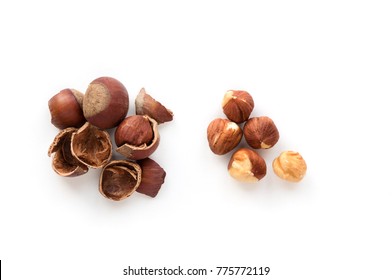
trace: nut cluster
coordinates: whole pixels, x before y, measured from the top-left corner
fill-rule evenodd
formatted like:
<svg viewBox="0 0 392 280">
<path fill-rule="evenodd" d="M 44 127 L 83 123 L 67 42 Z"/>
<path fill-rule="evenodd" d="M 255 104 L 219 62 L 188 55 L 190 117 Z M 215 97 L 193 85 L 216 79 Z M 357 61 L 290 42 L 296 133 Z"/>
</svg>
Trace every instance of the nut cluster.
<svg viewBox="0 0 392 280">
<path fill-rule="evenodd" d="M 234 178 L 240 181 L 247 182 L 256 182 L 262 179 L 266 175 L 267 169 L 266 162 L 257 152 L 251 149 L 264 150 L 272 148 L 278 141 L 280 136 L 277 128 L 272 119 L 266 116 L 250 117 L 254 107 L 254 101 L 251 95 L 247 91 L 239 90 L 230 90 L 225 93 L 222 103 L 223 112 L 228 119 L 216 118 L 208 125 L 207 132 L 207 138 L 210 149 L 214 154 L 221 155 L 227 154 L 236 148 L 241 142 L 242 136 L 244 136 L 246 142 L 250 148 L 242 147 L 235 151 L 232 155 L 228 165 L 229 174 Z M 306 163 L 298 153 L 288 151 L 282 153 L 279 157 L 274 160 L 273 167 L 274 172 L 281 178 L 289 181 L 296 182 L 300 181 L 304 176 L 306 172 Z"/>
<path fill-rule="evenodd" d="M 157 195 L 165 179 L 166 173 L 162 167 L 150 157 L 158 147 L 160 138 L 158 130 L 158 124 L 171 121 L 174 113 L 153 98 L 142 88 L 135 100 L 135 107 L 136 115 L 127 116 L 129 108 L 129 95 L 124 85 L 119 81 L 110 77 L 100 77 L 90 83 L 85 94 L 73 89 L 66 89 L 62 90 L 51 98 L 48 103 L 52 124 L 60 129 L 49 148 L 48 155 L 52 157 L 52 168 L 58 174 L 65 177 L 73 177 L 82 175 L 88 172 L 89 168 L 102 168 L 99 183 L 99 191 L 104 197 L 116 201 L 122 200 L 137 192 L 153 197 Z M 117 148 L 115 151 L 125 158 L 120 160 L 112 160 L 113 147 L 108 129 L 115 128 L 114 137 Z"/>
</svg>

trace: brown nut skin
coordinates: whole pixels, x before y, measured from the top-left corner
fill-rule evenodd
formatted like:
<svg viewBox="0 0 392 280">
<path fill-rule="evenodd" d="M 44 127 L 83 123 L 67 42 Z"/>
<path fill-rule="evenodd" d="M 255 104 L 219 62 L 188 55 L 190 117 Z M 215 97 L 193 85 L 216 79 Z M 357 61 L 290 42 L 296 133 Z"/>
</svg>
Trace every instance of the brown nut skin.
<svg viewBox="0 0 392 280">
<path fill-rule="evenodd" d="M 262 179 L 266 174 L 267 169 L 266 164 L 263 158 L 256 152 L 247 148 L 241 148 L 235 152 L 232 156 L 228 165 L 229 174 L 234 178 L 239 181 L 246 182 L 256 182 Z"/>
<path fill-rule="evenodd" d="M 82 108 L 83 104 L 83 94 L 75 89 L 71 89 L 67 88 L 62 90 L 51 98 L 48 102 L 48 106 L 50 111 L 51 117 L 51 123 L 56 127 L 60 129 L 64 129 L 70 127 L 80 127 L 87 121 L 84 117 Z"/>
<path fill-rule="evenodd" d="M 50 146 L 48 152 L 48 156 L 54 153 L 52 160 L 52 168 L 58 175 L 66 177 L 74 177 L 82 175 L 88 172 L 88 167 L 84 164 L 80 162 L 72 155 L 71 148 L 71 137 L 72 133 L 76 132 L 78 128 L 66 128 L 58 133 Z"/>
<path fill-rule="evenodd" d="M 245 124 L 243 130 L 244 135 L 245 139 L 249 146 L 255 149 L 268 149 L 274 146 L 278 142 L 279 138 L 279 132 L 276 126 L 270 117 L 263 116 L 261 117 L 255 117 L 248 120 Z"/>
<path fill-rule="evenodd" d="M 146 116 L 133 115 L 126 118 L 120 124 L 116 129 L 115 134 L 115 141 L 117 146 L 121 146 L 127 143 L 135 146 L 139 146 L 145 143 L 150 143 L 153 138 L 153 130 L 151 126 L 150 122 Z"/>
<path fill-rule="evenodd" d="M 136 191 L 151 197 L 155 197 L 158 193 L 161 187 L 164 182 L 166 175 L 165 170 L 156 162 L 149 158 L 148 158 L 138 161 L 138 163 L 142 170 L 142 176 L 140 185 Z"/>
<path fill-rule="evenodd" d="M 252 97 L 247 91 L 239 90 L 230 90 L 225 93 L 222 103 L 223 112 L 227 117 L 230 120 L 237 123 L 242 123 L 248 119 L 254 107 L 254 102 Z"/>
<path fill-rule="evenodd" d="M 80 128 L 72 134 L 71 141 L 71 151 L 73 156 L 80 162 L 92 168 L 100 168 L 109 162 L 112 156 L 112 146 L 110 136 L 107 132 L 96 127 L 87 122 Z"/>
<path fill-rule="evenodd" d="M 141 167 L 137 163 L 124 160 L 114 160 L 109 163 L 103 167 L 100 177 L 99 184 L 99 192 L 105 197 L 111 200 L 115 201 L 119 201 L 124 199 L 128 197 L 135 192 L 140 185 L 142 172 Z"/>
<path fill-rule="evenodd" d="M 237 124 L 226 119 L 217 118 L 210 123 L 207 129 L 207 138 L 210 148 L 212 152 L 218 155 L 222 155 L 227 153 L 234 149 L 240 142 L 242 137 L 243 133 L 241 129 Z"/>
<path fill-rule="evenodd" d="M 83 103 L 83 113 L 88 122 L 101 129 L 108 129 L 116 126 L 127 116 L 129 105 L 129 98 L 127 90 L 121 82 L 111 77 L 100 77 L 91 82 L 86 91 Z"/>
<path fill-rule="evenodd" d="M 157 101 L 148 94 L 146 92 L 144 88 L 142 88 L 136 98 L 135 103 L 136 115 L 147 115 L 152 118 L 156 120 L 160 124 L 166 122 L 173 121 L 173 112 L 165 107 L 161 103 Z"/>
<path fill-rule="evenodd" d="M 297 152 L 291 151 L 283 151 L 278 157 L 274 159 L 273 164 L 273 169 L 275 174 L 279 177 L 287 181 L 294 182 L 298 182 L 302 180 L 305 175 L 307 170 L 307 166 L 305 161 L 301 155 Z"/>
<path fill-rule="evenodd" d="M 158 123 L 153 119 L 148 116 L 142 116 L 148 119 L 153 132 L 153 137 L 151 141 L 147 143 L 144 143 L 140 145 L 133 145 L 129 143 L 125 143 L 117 148 L 116 151 L 129 159 L 136 160 L 140 160 L 149 157 L 157 148 L 159 146 L 160 138 L 158 130 Z M 123 133 L 116 131 L 124 127 L 121 123 L 114 134 L 120 133 L 120 135 Z M 123 122 L 127 122 L 126 118 Z"/>
</svg>

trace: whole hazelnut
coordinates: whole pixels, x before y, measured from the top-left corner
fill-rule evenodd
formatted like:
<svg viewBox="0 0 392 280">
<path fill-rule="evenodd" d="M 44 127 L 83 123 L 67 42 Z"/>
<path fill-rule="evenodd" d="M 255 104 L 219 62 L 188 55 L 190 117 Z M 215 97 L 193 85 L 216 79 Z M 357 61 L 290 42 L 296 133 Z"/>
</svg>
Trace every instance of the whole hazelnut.
<svg viewBox="0 0 392 280">
<path fill-rule="evenodd" d="M 231 176 L 237 180 L 245 182 L 256 182 L 262 179 L 266 174 L 266 164 L 263 158 L 259 154 L 254 151 L 247 148 L 241 148 L 235 152 L 232 156 L 228 165 L 228 169 Z"/>
<path fill-rule="evenodd" d="M 268 149 L 274 146 L 278 142 L 279 138 L 279 132 L 276 126 L 270 117 L 263 116 L 259 117 L 250 118 L 245 124 L 243 130 L 245 139 L 249 146 L 255 149 Z"/>
<path fill-rule="evenodd" d="M 71 89 L 67 88 L 62 90 L 51 98 L 48 102 L 48 106 L 50 111 L 51 117 L 51 123 L 55 126 L 60 129 L 64 129 L 70 127 L 81 127 L 86 121 L 84 117 L 82 108 L 83 104 L 83 94 L 75 89 Z"/>
<path fill-rule="evenodd" d="M 248 119 L 254 107 L 254 102 L 252 96 L 248 92 L 241 90 L 230 90 L 225 93 L 222 103 L 223 112 L 227 117 L 230 120 L 237 123 L 242 123 Z"/>
<path fill-rule="evenodd" d="M 126 157 L 133 160 L 138 160 L 146 158 L 150 156 L 157 148 L 159 144 L 160 139 L 158 131 L 158 123 L 153 119 L 146 115 L 142 116 L 131 116 L 124 119 L 116 129 L 115 134 L 115 141 L 118 147 L 116 150 L 117 152 Z"/>
<path fill-rule="evenodd" d="M 217 118 L 210 123 L 207 129 L 207 137 L 210 149 L 214 153 L 218 155 L 222 155 L 227 153 L 234 149 L 240 142 L 243 134 L 241 128 L 237 124 L 226 119 Z"/>
<path fill-rule="evenodd" d="M 86 91 L 83 103 L 83 113 L 88 122 L 101 129 L 108 129 L 116 126 L 124 119 L 128 112 L 129 104 L 129 98 L 127 90 L 122 83 L 115 79 L 110 77 L 100 77 L 91 82 Z"/>
<path fill-rule="evenodd" d="M 283 151 L 278 157 L 274 159 L 273 164 L 273 169 L 275 174 L 279 177 L 285 180 L 292 182 L 298 182 L 302 180 L 306 173 L 307 167 L 306 163 L 302 156 L 298 152 L 290 151 Z"/>
</svg>

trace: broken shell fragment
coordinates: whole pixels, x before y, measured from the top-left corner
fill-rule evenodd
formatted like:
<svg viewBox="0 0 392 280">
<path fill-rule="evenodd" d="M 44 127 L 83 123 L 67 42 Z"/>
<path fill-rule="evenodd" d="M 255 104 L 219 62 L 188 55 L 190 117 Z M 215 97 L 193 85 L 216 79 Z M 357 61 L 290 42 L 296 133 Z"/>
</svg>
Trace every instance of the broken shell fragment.
<svg viewBox="0 0 392 280">
<path fill-rule="evenodd" d="M 96 127 L 87 122 L 82 127 L 72 134 L 71 141 L 71 149 L 72 155 L 76 158 L 81 162 L 86 165 L 93 168 L 98 168 L 102 167 L 109 162 L 112 156 L 112 146 L 109 133 Z"/>
<path fill-rule="evenodd" d="M 146 92 L 144 88 L 142 88 L 136 98 L 135 102 L 136 114 L 139 115 L 147 115 L 152 118 L 156 120 L 158 124 L 171 121 L 173 120 L 173 112 L 165 107 L 161 103 L 157 101 L 148 94 Z"/>
<path fill-rule="evenodd" d="M 151 197 L 155 197 L 158 193 L 161 187 L 164 182 L 166 175 L 166 173 L 162 167 L 156 162 L 150 158 L 146 158 L 138 162 L 142 170 L 142 176 L 140 185 L 136 191 Z"/>
<path fill-rule="evenodd" d="M 99 192 L 105 197 L 111 200 L 118 201 L 122 200 L 128 197 L 136 191 L 139 186 L 141 182 L 142 170 L 140 166 L 136 163 L 125 160 L 114 160 L 107 164 L 103 169 L 101 173 L 99 184 Z"/>
<path fill-rule="evenodd" d="M 54 153 L 52 160 L 52 167 L 55 172 L 61 176 L 68 177 L 74 177 L 85 174 L 88 170 L 88 167 L 84 164 L 80 162 L 72 155 L 71 148 L 71 134 L 78 130 L 75 128 L 66 128 L 58 133 L 51 145 L 48 151 L 48 156 Z"/>
</svg>

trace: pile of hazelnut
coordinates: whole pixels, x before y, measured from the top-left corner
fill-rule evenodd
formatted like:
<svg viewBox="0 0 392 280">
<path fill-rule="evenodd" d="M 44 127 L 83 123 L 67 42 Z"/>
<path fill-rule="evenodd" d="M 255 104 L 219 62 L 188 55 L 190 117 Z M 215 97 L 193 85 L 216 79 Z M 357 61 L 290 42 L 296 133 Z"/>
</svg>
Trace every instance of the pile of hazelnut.
<svg viewBox="0 0 392 280">
<path fill-rule="evenodd" d="M 235 149 L 240 144 L 243 135 L 249 147 L 255 149 L 270 149 L 279 141 L 279 132 L 275 124 L 272 119 L 266 116 L 256 117 L 249 118 L 254 107 L 254 102 L 252 97 L 248 92 L 240 90 L 230 90 L 225 93 L 222 104 L 223 111 L 228 119 L 218 118 L 210 123 L 207 129 L 207 137 L 210 149 L 214 153 L 218 155 L 224 155 Z M 256 182 L 262 179 L 266 175 L 267 169 L 265 160 L 255 151 L 249 148 L 240 148 L 232 154 L 228 167 L 229 174 L 234 178 L 240 181 L 247 182 Z M 305 161 L 299 153 L 291 151 L 284 151 L 272 162 L 273 169 L 276 175 L 285 180 L 293 182 L 299 182 L 304 177 L 307 167 Z M 242 128 L 239 126 L 245 122 Z"/>
<path fill-rule="evenodd" d="M 157 125 L 173 120 L 173 113 L 159 102 L 153 98 L 142 88 L 135 100 L 135 107 L 136 115 L 127 116 L 129 107 L 129 98 L 127 90 L 121 82 L 111 77 L 100 77 L 90 83 L 85 94 L 73 89 L 64 89 L 50 99 L 48 103 L 52 124 L 60 129 L 49 149 L 48 155 L 52 157 L 52 168 L 57 174 L 67 177 L 73 177 L 83 175 L 91 168 L 102 168 L 99 181 L 99 191 L 104 197 L 116 201 L 122 200 L 128 197 L 136 191 L 152 197 L 156 196 L 164 182 L 166 173 L 160 165 L 149 157 L 157 149 L 160 139 Z M 114 137 L 117 147 L 116 151 L 125 158 L 121 160 L 112 160 L 113 150 L 110 135 L 107 130 L 115 127 Z"/>
</svg>

